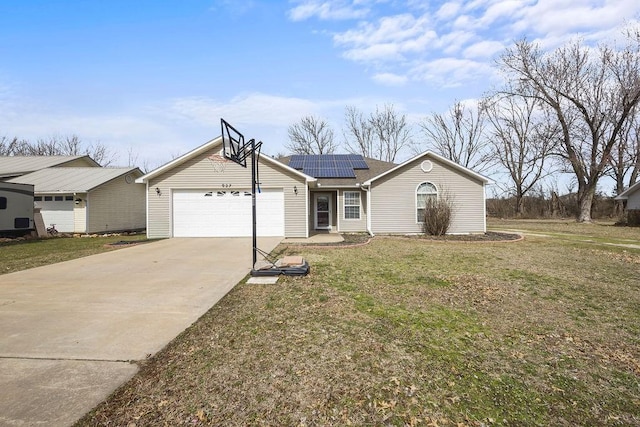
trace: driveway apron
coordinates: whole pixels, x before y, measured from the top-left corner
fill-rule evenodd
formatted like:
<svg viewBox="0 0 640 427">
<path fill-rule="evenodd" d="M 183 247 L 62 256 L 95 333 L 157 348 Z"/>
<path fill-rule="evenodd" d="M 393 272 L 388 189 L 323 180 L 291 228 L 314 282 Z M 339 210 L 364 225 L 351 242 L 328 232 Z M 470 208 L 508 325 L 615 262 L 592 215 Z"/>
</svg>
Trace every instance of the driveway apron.
<svg viewBox="0 0 640 427">
<path fill-rule="evenodd" d="M 0 426 L 20 426 L 29 425 L 68 426 L 85 414 L 136 373 L 136 362 L 155 354 L 214 305 L 249 273 L 251 265 L 251 238 L 211 238 L 181 239 L 175 238 L 137 245 L 101 254 L 0 276 Z M 259 238 L 260 248 L 269 252 L 280 242 L 281 238 Z"/>
</svg>

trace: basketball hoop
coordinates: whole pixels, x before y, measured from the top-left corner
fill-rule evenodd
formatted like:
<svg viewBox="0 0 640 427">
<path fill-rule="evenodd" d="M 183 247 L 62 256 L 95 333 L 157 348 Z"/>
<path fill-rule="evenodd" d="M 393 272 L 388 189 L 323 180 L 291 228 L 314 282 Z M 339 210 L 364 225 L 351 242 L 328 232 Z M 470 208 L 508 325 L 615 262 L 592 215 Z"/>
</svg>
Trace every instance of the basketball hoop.
<svg viewBox="0 0 640 427">
<path fill-rule="evenodd" d="M 224 171 L 226 167 L 226 163 L 230 161 L 229 160 L 222 156 L 218 154 L 212 154 L 207 157 L 214 171 L 220 173 L 224 172 Z"/>
<path fill-rule="evenodd" d="M 221 117 L 222 145 L 221 156 L 212 155 L 208 157 L 214 167 L 224 166 L 227 161 L 233 162 L 245 168 L 247 167 L 247 159 L 250 158 L 251 172 L 252 219 L 252 244 L 253 260 L 251 276 L 262 275 L 270 276 L 283 274 L 288 275 L 306 275 L 309 271 L 309 265 L 305 261 L 300 265 L 285 267 L 284 266 L 278 267 L 274 264 L 270 263 L 271 267 L 266 270 L 256 270 L 257 259 L 257 255 L 260 251 L 257 246 L 257 227 L 256 190 L 260 192 L 258 169 L 262 141 L 256 142 L 254 138 L 245 143 L 244 135 L 223 119 Z M 219 156 L 223 159 L 218 160 Z"/>
</svg>

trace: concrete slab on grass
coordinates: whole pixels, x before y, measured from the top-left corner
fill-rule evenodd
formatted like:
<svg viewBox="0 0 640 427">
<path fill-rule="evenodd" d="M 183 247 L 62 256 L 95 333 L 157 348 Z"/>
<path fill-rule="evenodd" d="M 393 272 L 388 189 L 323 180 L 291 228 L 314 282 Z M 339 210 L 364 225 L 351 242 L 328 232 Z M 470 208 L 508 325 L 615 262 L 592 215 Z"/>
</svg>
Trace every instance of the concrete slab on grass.
<svg viewBox="0 0 640 427">
<path fill-rule="evenodd" d="M 257 277 L 252 277 L 248 279 L 246 283 L 251 284 L 276 284 L 279 278 L 279 276 L 261 276 Z"/>
</svg>

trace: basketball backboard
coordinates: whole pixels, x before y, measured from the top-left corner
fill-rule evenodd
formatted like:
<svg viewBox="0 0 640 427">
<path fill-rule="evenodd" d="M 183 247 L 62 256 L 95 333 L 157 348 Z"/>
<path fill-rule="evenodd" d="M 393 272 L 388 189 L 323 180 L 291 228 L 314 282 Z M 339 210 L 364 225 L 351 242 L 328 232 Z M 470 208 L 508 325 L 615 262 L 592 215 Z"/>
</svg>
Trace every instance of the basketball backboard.
<svg viewBox="0 0 640 427">
<path fill-rule="evenodd" d="M 223 144 L 223 152 L 225 157 L 233 161 L 246 168 L 247 148 L 243 135 L 231 125 L 223 119 L 221 117 L 221 125 Z"/>
</svg>

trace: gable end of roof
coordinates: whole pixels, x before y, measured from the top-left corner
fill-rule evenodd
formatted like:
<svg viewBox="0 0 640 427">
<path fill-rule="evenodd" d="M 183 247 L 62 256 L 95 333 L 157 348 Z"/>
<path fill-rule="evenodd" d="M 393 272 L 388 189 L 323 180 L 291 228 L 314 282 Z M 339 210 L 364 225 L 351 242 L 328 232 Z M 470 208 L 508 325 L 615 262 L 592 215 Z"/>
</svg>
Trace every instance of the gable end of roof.
<svg viewBox="0 0 640 427">
<path fill-rule="evenodd" d="M 219 136 L 175 159 L 136 179 L 135 183 L 148 183 L 150 179 L 152 179 L 160 175 L 213 148 L 222 144 L 222 136 Z M 312 182 L 316 180 L 315 178 L 311 177 L 276 160 L 267 155 L 261 154 L 260 157 L 280 168 L 284 169 L 297 175 L 304 178 L 308 182 Z"/>
<path fill-rule="evenodd" d="M 366 181 L 363 185 L 367 186 L 379 179 L 401 169 L 414 162 L 424 157 L 431 157 L 439 162 L 443 163 L 468 176 L 480 181 L 485 185 L 493 183 L 492 180 L 474 171 L 430 151 L 427 151 L 417 155 L 410 159 Z"/>
</svg>

